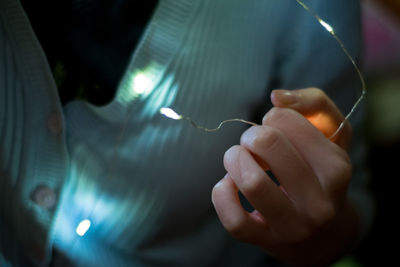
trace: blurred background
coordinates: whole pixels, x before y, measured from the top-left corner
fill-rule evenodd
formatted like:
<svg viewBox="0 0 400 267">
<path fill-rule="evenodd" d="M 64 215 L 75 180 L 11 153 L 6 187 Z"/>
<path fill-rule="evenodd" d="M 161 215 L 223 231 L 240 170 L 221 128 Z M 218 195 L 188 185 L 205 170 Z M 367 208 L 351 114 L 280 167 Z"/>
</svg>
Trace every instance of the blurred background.
<svg viewBox="0 0 400 267">
<path fill-rule="evenodd" d="M 376 198 L 376 213 L 375 220 L 372 230 L 359 248 L 350 256 L 337 263 L 334 267 L 381 266 L 398 266 L 399 257 L 398 253 L 399 247 L 397 240 L 399 236 L 397 218 L 399 209 L 396 205 L 400 203 L 397 198 L 400 194 L 397 181 L 400 177 L 397 168 L 400 163 L 400 39 L 400 0 L 362 0 L 363 10 L 363 20 L 365 44 L 362 66 L 367 83 L 367 98 L 368 114 L 367 127 L 370 149 L 368 162 L 372 177 L 371 188 Z"/>
</svg>

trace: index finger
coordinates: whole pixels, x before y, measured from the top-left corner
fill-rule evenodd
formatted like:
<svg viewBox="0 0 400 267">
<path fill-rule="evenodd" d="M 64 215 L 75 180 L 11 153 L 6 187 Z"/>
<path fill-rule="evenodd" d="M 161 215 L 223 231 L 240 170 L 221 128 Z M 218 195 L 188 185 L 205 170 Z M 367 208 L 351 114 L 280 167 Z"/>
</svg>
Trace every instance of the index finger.
<svg viewBox="0 0 400 267">
<path fill-rule="evenodd" d="M 321 90 L 316 88 L 306 88 L 308 89 L 291 90 L 293 91 L 285 90 L 274 90 L 271 94 L 271 100 L 275 107 L 281 107 L 293 109 L 300 113 L 306 118 L 319 130 L 327 137 L 332 137 L 331 140 L 340 146 L 345 149 L 349 146 L 351 139 L 351 127 L 349 122 L 345 120 L 345 118 L 333 101 Z M 343 128 L 334 136 L 332 136 L 340 126 L 343 121 Z"/>
</svg>

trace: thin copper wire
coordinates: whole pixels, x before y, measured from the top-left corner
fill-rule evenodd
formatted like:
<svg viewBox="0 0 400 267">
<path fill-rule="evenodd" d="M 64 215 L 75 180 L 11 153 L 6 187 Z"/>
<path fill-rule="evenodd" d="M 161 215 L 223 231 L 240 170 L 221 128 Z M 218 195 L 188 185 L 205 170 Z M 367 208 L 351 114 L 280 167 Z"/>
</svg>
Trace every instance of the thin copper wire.
<svg viewBox="0 0 400 267">
<path fill-rule="evenodd" d="M 329 138 L 332 139 L 340 132 L 347 120 L 349 119 L 365 96 L 366 90 L 366 84 L 363 76 L 360 69 L 353 58 L 350 54 L 345 46 L 341 40 L 332 29 L 332 31 L 327 30 L 339 44 L 343 51 L 349 59 L 357 72 L 362 84 L 362 93 L 361 95 L 353 106 L 350 112 L 346 116 L 332 136 Z M 181 118 L 187 121 L 196 128 L 206 132 L 214 132 L 220 130 L 223 125 L 227 123 L 234 122 L 238 122 L 248 124 L 253 126 L 257 126 L 257 124 L 253 122 L 237 118 L 233 119 L 224 120 L 215 128 L 208 128 L 201 126 L 197 124 L 189 117 L 181 116 Z M 123 137 L 126 131 L 127 126 L 125 125 L 117 136 L 115 143 L 111 164 L 109 165 L 113 166 L 115 165 L 117 150 L 121 143 Z M 321 17 L 309 8 L 306 4 L 299 0 L 294 0 L 315 18 L 319 23 L 324 22 Z M 93 213 L 96 208 L 98 203 L 97 202 L 95 206 L 86 218 L 89 219 L 92 217 Z M 73 243 L 72 248 L 73 248 L 78 240 L 79 239 L 75 239 Z M 112 173 L 112 169 L 108 169 L 108 176 Z"/>
<path fill-rule="evenodd" d="M 188 121 L 196 128 L 202 130 L 206 132 L 214 132 L 220 130 L 223 125 L 230 122 L 238 122 L 248 124 L 254 126 L 259 126 L 256 123 L 241 119 L 238 118 L 225 120 L 221 122 L 220 123 L 216 128 L 207 128 L 203 126 L 201 126 L 197 124 L 189 117 L 181 117 L 184 119 Z"/>
<path fill-rule="evenodd" d="M 347 115 L 346 115 L 344 119 L 340 124 L 337 129 L 329 138 L 330 140 L 334 139 L 337 134 L 342 130 L 345 124 L 353 114 L 354 113 L 356 109 L 364 98 L 366 93 L 366 83 L 361 71 L 354 59 L 349 52 L 343 42 L 336 34 L 333 30 L 326 30 L 330 33 L 340 46 L 342 50 L 351 62 L 358 75 L 361 82 L 361 94 Z M 323 26 L 321 22 L 325 22 L 321 17 L 312 10 L 303 2 L 299 0 L 294 0 L 309 13 Z"/>
<path fill-rule="evenodd" d="M 295 0 L 300 6 L 314 17 L 318 22 L 323 27 L 329 32 L 339 45 L 347 57 L 350 61 L 357 73 L 361 82 L 362 89 L 361 90 L 361 94 L 349 112 L 345 117 L 336 130 L 329 138 L 329 139 L 333 140 L 337 135 L 343 128 L 345 124 L 354 113 L 356 109 L 364 98 L 366 93 L 366 85 L 365 80 L 360 69 L 354 59 L 351 55 L 341 39 L 337 35 L 333 29 L 316 13 L 308 7 L 305 3 L 300 0 Z M 259 124 L 245 120 L 236 118 L 234 119 L 230 119 L 220 122 L 219 126 L 215 128 L 208 128 L 199 125 L 194 122 L 191 118 L 187 117 L 181 115 L 183 119 L 188 121 L 196 128 L 208 132 L 213 132 L 217 131 L 225 124 L 231 122 L 239 122 L 248 124 L 253 126 L 257 126 Z"/>
</svg>

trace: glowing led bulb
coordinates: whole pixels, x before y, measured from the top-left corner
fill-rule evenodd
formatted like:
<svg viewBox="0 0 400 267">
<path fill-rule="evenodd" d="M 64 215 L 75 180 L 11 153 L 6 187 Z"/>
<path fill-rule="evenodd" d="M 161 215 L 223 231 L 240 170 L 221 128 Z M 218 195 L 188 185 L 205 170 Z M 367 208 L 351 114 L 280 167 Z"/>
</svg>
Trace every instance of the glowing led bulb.
<svg viewBox="0 0 400 267">
<path fill-rule="evenodd" d="M 90 220 L 86 219 L 79 223 L 79 224 L 76 229 L 76 231 L 77 235 L 81 236 L 85 235 L 88 230 L 89 229 L 91 224 Z"/>
<path fill-rule="evenodd" d="M 328 32 L 333 33 L 334 33 L 334 31 L 332 27 L 327 23 L 323 20 L 322 19 L 318 19 L 319 22 Z"/>
<path fill-rule="evenodd" d="M 160 112 L 161 114 L 167 117 L 175 120 L 179 120 L 183 118 L 184 117 L 178 114 L 173 110 L 170 108 L 164 108 L 166 107 L 162 108 L 161 107 Z"/>
</svg>

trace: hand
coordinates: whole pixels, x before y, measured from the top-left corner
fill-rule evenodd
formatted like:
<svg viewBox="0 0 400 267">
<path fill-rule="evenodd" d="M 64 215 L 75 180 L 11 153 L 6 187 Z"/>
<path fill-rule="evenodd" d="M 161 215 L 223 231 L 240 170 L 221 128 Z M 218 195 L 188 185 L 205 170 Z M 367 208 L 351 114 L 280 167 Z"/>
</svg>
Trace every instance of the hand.
<svg viewBox="0 0 400 267">
<path fill-rule="evenodd" d="M 228 174 L 213 188 L 212 199 L 217 213 L 224 227 L 237 239 L 254 244 L 264 249 L 273 256 L 285 262 L 301 265 L 316 265 L 325 264 L 332 261 L 351 248 L 357 238 L 357 217 L 347 197 L 347 189 L 351 174 L 351 163 L 346 150 L 351 138 L 351 128 L 348 121 L 333 141 L 326 138 L 332 135 L 343 120 L 343 116 L 335 105 L 321 90 L 310 88 L 295 91 L 275 90 L 271 96 L 274 107 L 265 116 L 261 126 L 250 127 L 242 136 L 240 144 L 229 149 L 224 155 L 224 164 Z M 256 210 L 249 213 L 241 206 L 238 196 L 239 189 Z M 269 169 L 278 180 L 280 185 L 276 185 L 266 173 Z"/>
</svg>

